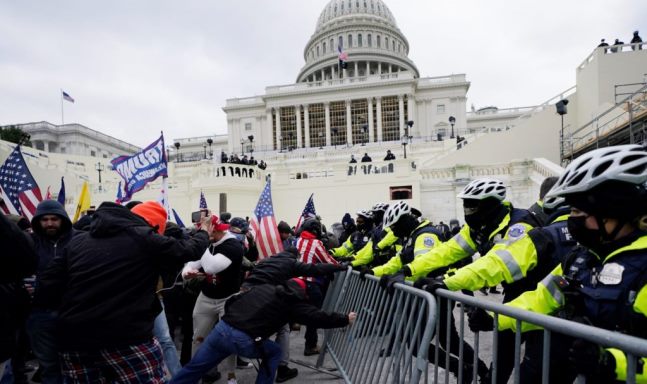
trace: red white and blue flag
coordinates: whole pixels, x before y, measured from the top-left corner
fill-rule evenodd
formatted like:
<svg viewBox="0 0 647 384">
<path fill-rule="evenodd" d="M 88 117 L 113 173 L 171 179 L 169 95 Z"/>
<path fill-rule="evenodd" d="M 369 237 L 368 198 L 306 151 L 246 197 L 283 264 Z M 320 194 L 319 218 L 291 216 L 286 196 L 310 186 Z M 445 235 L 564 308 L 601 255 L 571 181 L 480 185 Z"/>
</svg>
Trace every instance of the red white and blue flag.
<svg viewBox="0 0 647 384">
<path fill-rule="evenodd" d="M 254 211 L 254 216 L 251 221 L 251 227 L 254 232 L 259 255 L 259 260 L 276 254 L 284 250 L 279 233 L 273 209 L 271 193 L 271 182 L 269 178 L 260 196 L 255 210 Z"/>
<path fill-rule="evenodd" d="M 0 190 L 4 203 L 1 208 L 6 214 L 10 213 L 24 216 L 28 219 L 31 220 L 35 213 L 37 205 L 43 200 L 40 189 L 28 168 L 18 144 L 0 168 Z"/>
<path fill-rule="evenodd" d="M 60 91 L 62 92 L 62 98 L 67 101 L 73 103 L 75 102 L 74 98 L 72 98 L 69 94 L 64 91 Z"/>
<path fill-rule="evenodd" d="M 347 68 L 348 53 L 347 55 L 347 53 L 343 51 L 342 44 L 338 45 L 338 50 L 339 54 L 338 55 L 339 63 L 339 67 L 343 69 Z"/>
<path fill-rule="evenodd" d="M 297 224 L 295 228 L 298 230 L 303 222 L 304 221 L 310 218 L 315 218 L 316 216 L 316 212 L 313 200 L 313 195 L 312 193 L 306 204 L 304 209 L 297 222 Z"/>
</svg>

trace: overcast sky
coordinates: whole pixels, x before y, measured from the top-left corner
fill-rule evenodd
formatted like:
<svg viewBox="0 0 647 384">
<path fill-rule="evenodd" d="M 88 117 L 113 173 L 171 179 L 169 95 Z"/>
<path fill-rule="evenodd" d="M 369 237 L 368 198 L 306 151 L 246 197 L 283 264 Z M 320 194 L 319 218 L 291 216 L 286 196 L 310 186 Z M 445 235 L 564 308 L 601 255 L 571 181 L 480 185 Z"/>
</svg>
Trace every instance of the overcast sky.
<svg viewBox="0 0 647 384">
<path fill-rule="evenodd" d="M 29 0 L 4 1 L 0 5 L 0 125 L 47 120 L 61 124 L 60 88 L 76 99 L 75 104 L 65 103 L 65 121 L 79 123 L 140 146 L 149 145 L 163 129 L 168 143 L 174 138 L 226 133 L 226 118 L 221 109 L 226 99 L 263 94 L 266 86 L 293 83 L 304 62 L 303 48 L 314 31 L 317 19 L 327 0 L 255 0 L 205 1 L 118 0 L 107 2 L 80 0 L 35 1 Z M 647 0 L 534 1 L 470 0 L 437 1 L 425 0 L 385 0 L 410 44 L 410 55 L 423 77 L 465 73 L 471 83 L 467 105 L 509 107 L 539 104 L 575 84 L 575 69 L 604 37 L 611 43 L 616 37 L 628 43 L 635 28 L 641 30 L 643 38 L 647 37 Z"/>
</svg>

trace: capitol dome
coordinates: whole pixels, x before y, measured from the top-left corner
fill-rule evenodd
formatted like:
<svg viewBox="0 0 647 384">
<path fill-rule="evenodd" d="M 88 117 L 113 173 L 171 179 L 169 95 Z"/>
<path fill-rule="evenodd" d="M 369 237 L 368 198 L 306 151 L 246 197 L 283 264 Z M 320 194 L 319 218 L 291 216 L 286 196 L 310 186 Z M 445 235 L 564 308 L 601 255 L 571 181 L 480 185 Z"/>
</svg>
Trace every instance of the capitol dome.
<svg viewBox="0 0 647 384">
<path fill-rule="evenodd" d="M 324 8 L 319 16 L 315 30 L 304 50 L 305 64 L 297 78 L 297 82 L 315 82 L 338 79 L 346 77 L 362 77 L 406 71 L 413 72 L 415 78 L 420 76 L 415 65 L 408 57 L 409 43 L 398 27 L 394 16 L 382 0 L 331 0 Z M 338 61 L 338 49 L 339 45 L 348 54 L 347 69 L 340 72 Z"/>
</svg>

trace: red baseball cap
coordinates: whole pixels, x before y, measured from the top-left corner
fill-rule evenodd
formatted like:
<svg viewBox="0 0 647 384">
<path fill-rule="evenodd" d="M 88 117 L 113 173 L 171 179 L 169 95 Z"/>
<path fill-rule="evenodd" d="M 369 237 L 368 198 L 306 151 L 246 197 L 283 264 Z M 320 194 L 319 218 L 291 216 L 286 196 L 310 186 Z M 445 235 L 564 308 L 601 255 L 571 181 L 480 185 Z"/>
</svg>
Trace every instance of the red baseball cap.
<svg viewBox="0 0 647 384">
<path fill-rule="evenodd" d="M 230 225 L 221 221 L 219 217 L 215 215 L 211 215 L 211 223 L 213 227 L 214 230 L 218 231 L 223 232 L 229 229 Z"/>
</svg>

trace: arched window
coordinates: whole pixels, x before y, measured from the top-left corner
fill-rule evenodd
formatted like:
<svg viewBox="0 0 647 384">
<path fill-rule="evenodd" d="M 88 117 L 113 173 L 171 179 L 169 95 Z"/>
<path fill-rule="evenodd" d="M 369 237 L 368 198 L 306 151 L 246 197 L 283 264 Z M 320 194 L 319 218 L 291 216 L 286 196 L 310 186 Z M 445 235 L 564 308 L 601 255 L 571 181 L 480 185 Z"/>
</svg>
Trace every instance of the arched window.
<svg viewBox="0 0 647 384">
<path fill-rule="evenodd" d="M 321 53 L 326 54 L 326 42 L 323 42 L 322 45 L 322 50 L 323 52 Z"/>
<path fill-rule="evenodd" d="M 389 45 L 389 41 L 388 37 L 385 37 L 385 47 L 388 51 Z"/>
<path fill-rule="evenodd" d="M 358 34 L 358 47 L 362 47 L 363 43 L 362 36 L 362 34 Z"/>
<path fill-rule="evenodd" d="M 343 13 L 344 7 L 344 2 L 342 2 L 341 5 L 341 10 Z"/>
<path fill-rule="evenodd" d="M 348 36 L 348 48 L 351 48 L 353 45 L 352 35 L 350 33 Z"/>
<path fill-rule="evenodd" d="M 368 47 L 372 47 L 372 36 L 373 35 L 369 34 L 368 33 L 367 40 Z"/>
<path fill-rule="evenodd" d="M 359 0 L 357 0 L 356 3 L 356 8 L 358 8 L 359 10 L 360 5 L 359 4 Z"/>
<path fill-rule="evenodd" d="M 334 51 L 334 39 L 330 39 L 330 46 L 331 52 Z"/>
<path fill-rule="evenodd" d="M 379 49 L 381 46 L 381 37 L 379 34 L 376 38 L 376 44 Z"/>
<path fill-rule="evenodd" d="M 395 40 L 392 40 L 392 50 L 395 51 Z"/>
<path fill-rule="evenodd" d="M 338 42 L 338 46 L 343 48 L 343 37 L 341 36 L 339 36 Z"/>
<path fill-rule="evenodd" d="M 320 55 L 320 48 L 317 44 L 316 51 L 316 56 L 319 57 Z"/>
<path fill-rule="evenodd" d="M 398 43 L 398 51 L 401 52 L 402 52 L 402 47 L 400 43 Z"/>
</svg>

